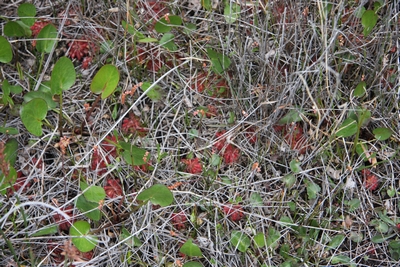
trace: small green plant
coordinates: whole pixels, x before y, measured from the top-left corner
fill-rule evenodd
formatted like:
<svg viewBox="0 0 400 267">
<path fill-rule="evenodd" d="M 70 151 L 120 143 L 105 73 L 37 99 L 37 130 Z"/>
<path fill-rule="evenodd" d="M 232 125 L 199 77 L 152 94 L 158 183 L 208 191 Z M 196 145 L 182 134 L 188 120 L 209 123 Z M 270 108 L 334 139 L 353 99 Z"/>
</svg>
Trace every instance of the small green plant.
<svg viewBox="0 0 400 267">
<path fill-rule="evenodd" d="M 104 188 L 99 186 L 93 186 L 95 185 L 90 186 L 85 182 L 81 180 L 80 185 L 81 190 L 85 192 L 77 198 L 76 202 L 76 206 L 79 210 L 85 214 L 85 216 L 93 220 L 98 221 L 101 219 L 101 207 L 106 195 Z"/>
<path fill-rule="evenodd" d="M 182 246 L 180 249 L 180 252 L 190 257 L 202 257 L 203 255 L 200 249 L 197 245 L 193 243 L 193 239 L 189 238 Z"/>
<path fill-rule="evenodd" d="M 170 205 L 173 201 L 174 200 L 172 192 L 164 185 L 160 184 L 156 184 L 141 192 L 137 197 L 138 200 L 146 202 L 150 201 L 151 202 L 156 205 L 160 205 L 161 207 L 165 207 Z"/>
<path fill-rule="evenodd" d="M 72 242 L 80 252 L 87 252 L 93 250 L 96 246 L 98 242 L 98 237 L 90 234 L 90 225 L 88 222 L 84 221 L 77 221 L 70 227 L 70 231 L 69 233 L 72 238 Z"/>
<path fill-rule="evenodd" d="M 1 36 L 0 37 L 0 62 L 3 63 L 7 63 L 11 61 L 13 56 L 11 46 L 7 39 L 5 37 Z"/>
<path fill-rule="evenodd" d="M 211 68 L 214 72 L 218 74 L 222 74 L 226 69 L 228 69 L 231 63 L 231 61 L 227 55 L 219 53 L 214 50 L 210 48 L 207 48 L 207 54 L 211 62 L 212 67 Z"/>
</svg>

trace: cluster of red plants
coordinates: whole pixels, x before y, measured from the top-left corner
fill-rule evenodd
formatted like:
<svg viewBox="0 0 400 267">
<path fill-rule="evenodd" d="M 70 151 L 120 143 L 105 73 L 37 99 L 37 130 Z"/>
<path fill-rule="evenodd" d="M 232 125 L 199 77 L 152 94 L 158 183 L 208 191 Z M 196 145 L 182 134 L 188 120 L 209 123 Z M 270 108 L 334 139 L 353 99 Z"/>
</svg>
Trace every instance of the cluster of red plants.
<svg viewBox="0 0 400 267">
<path fill-rule="evenodd" d="M 171 218 L 172 225 L 178 230 L 181 230 L 186 228 L 186 224 L 188 220 L 187 216 L 184 211 L 181 211 L 177 213 L 172 213 Z"/>
<path fill-rule="evenodd" d="M 182 159 L 181 162 L 183 162 L 186 166 L 186 172 L 193 174 L 200 174 L 202 171 L 202 165 L 199 158 L 194 158 L 192 159 Z"/>
<path fill-rule="evenodd" d="M 227 132 L 224 130 L 216 133 L 216 138 L 219 139 L 217 142 L 215 142 L 213 147 L 222 154 L 224 161 L 224 163 L 229 165 L 234 163 L 238 161 L 240 154 L 240 149 L 231 144 L 227 144 L 226 139 L 227 138 L 221 137 Z"/>
<path fill-rule="evenodd" d="M 95 147 L 93 152 L 91 164 L 91 171 L 95 172 L 99 175 L 104 175 L 107 171 L 107 165 L 111 163 L 117 156 L 117 152 L 116 148 L 113 143 L 114 143 L 118 142 L 115 136 L 108 136 L 107 138 L 102 141 L 99 147 Z M 101 149 L 102 151 L 99 150 Z M 104 153 L 101 152 L 103 151 Z"/>
<path fill-rule="evenodd" d="M 209 95 L 216 98 L 224 98 L 229 97 L 230 93 L 229 86 L 225 78 L 222 77 L 218 75 L 211 73 L 204 72 L 200 72 L 194 79 L 191 79 L 191 84 L 190 88 L 202 94 L 205 90 L 206 91 L 208 95 Z"/>
<path fill-rule="evenodd" d="M 230 219 L 231 220 L 235 222 L 240 221 L 245 215 L 244 216 L 244 211 L 242 206 L 238 204 L 227 204 L 223 206 L 223 211 Z"/>
<path fill-rule="evenodd" d="M 53 218 L 56 224 L 58 224 L 59 230 L 67 233 L 68 232 L 71 225 L 75 220 L 73 217 L 73 213 L 74 207 L 70 205 L 66 206 L 59 209 L 64 212 L 71 217 L 71 221 L 69 222 L 65 217 L 60 214 L 57 213 L 53 215 Z"/>
<path fill-rule="evenodd" d="M 130 114 L 128 118 L 124 118 L 123 120 L 121 129 L 124 134 L 135 134 L 139 136 L 139 137 L 143 137 L 148 133 L 148 129 L 144 127 L 139 118 L 132 114 Z"/>
<path fill-rule="evenodd" d="M 106 194 L 109 198 L 113 198 L 124 195 L 123 194 L 123 190 L 121 185 L 120 180 L 116 179 L 108 179 L 104 188 Z"/>
<path fill-rule="evenodd" d="M 366 169 L 362 169 L 361 173 L 363 177 L 364 185 L 366 189 L 371 191 L 371 192 L 377 189 L 379 185 L 379 181 L 376 175 L 372 174 L 370 170 Z"/>
<path fill-rule="evenodd" d="M 274 130 L 281 133 L 286 141 L 290 146 L 292 150 L 297 150 L 299 154 L 305 154 L 307 150 L 308 146 L 306 143 L 306 139 L 303 130 L 303 128 L 299 122 L 295 123 L 282 125 L 277 125 L 273 126 Z"/>
</svg>

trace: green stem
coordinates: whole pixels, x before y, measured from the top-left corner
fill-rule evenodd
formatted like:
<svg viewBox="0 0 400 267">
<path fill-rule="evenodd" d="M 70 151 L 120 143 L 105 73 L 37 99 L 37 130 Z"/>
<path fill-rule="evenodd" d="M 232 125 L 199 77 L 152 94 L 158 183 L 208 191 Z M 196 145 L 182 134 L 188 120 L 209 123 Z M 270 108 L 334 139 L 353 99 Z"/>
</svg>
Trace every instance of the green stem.
<svg viewBox="0 0 400 267">
<path fill-rule="evenodd" d="M 43 66 L 44 56 L 44 51 L 41 55 L 41 57 L 38 70 L 37 73 L 36 81 L 40 80 L 39 79 L 39 75 L 40 77 L 41 70 Z"/>
<path fill-rule="evenodd" d="M 60 111 L 59 116 L 59 120 L 58 125 L 60 134 L 60 138 L 63 137 L 63 125 L 62 121 L 63 117 L 62 115 L 63 113 L 62 109 L 63 103 L 62 92 L 61 92 L 59 102 L 59 104 L 60 108 L 59 106 Z"/>
</svg>

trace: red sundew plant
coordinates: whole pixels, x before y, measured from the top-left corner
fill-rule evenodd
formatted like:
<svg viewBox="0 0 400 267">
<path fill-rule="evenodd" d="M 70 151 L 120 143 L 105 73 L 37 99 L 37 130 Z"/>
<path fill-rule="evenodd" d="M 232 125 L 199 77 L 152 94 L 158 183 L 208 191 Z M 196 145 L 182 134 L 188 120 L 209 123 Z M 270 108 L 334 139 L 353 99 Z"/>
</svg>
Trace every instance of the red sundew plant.
<svg viewBox="0 0 400 267">
<path fill-rule="evenodd" d="M 177 230 L 181 230 L 186 228 L 186 223 L 188 220 L 186 215 L 184 211 L 182 211 L 178 213 L 172 213 L 171 220 L 172 224 Z"/>
<path fill-rule="evenodd" d="M 104 152 L 104 154 L 100 152 L 98 147 L 95 147 L 93 152 L 91 164 L 91 170 L 97 172 L 97 174 L 101 175 L 107 172 L 107 165 L 111 163 L 111 161 L 117 157 L 117 152 L 116 147 L 112 144 L 117 142 L 116 137 L 114 136 L 110 136 L 103 140 L 101 144 L 100 145 L 101 148 Z"/>
<path fill-rule="evenodd" d="M 93 53 L 97 50 L 96 46 L 90 41 L 82 39 L 83 40 L 75 40 L 71 42 L 68 43 L 69 50 L 68 55 L 71 59 L 75 58 L 80 61 L 86 57 Z"/>
<path fill-rule="evenodd" d="M 200 174 L 202 171 L 202 165 L 198 157 L 193 159 L 184 159 L 180 160 L 186 165 L 186 172 L 193 174 Z"/>
<path fill-rule="evenodd" d="M 306 139 L 303 130 L 303 128 L 300 123 L 294 123 L 296 124 L 276 125 L 272 127 L 276 130 L 274 131 L 280 132 L 283 134 L 284 138 L 289 145 L 290 145 L 291 149 L 296 150 L 301 154 L 305 154 L 307 150 L 308 146 L 306 144 Z"/>
<path fill-rule="evenodd" d="M 223 158 L 225 163 L 226 164 L 230 165 L 238 161 L 240 155 L 240 151 L 239 148 L 236 147 L 231 144 L 230 144 L 228 145 L 227 145 L 223 154 Z"/>
<path fill-rule="evenodd" d="M 372 174 L 368 169 L 363 169 L 361 172 L 362 176 L 363 174 L 364 181 L 364 185 L 366 189 L 371 191 L 371 192 L 377 189 L 379 185 L 379 181 L 376 175 Z"/>
<path fill-rule="evenodd" d="M 244 211 L 242 206 L 238 204 L 234 205 L 232 204 L 228 204 L 223 206 L 223 211 L 230 219 L 231 220 L 235 222 L 239 221 L 244 218 Z"/>
<path fill-rule="evenodd" d="M 70 205 L 65 207 L 59 208 L 63 211 L 68 215 L 71 217 L 71 222 L 67 221 L 65 217 L 58 213 L 53 215 L 53 220 L 54 218 L 55 223 L 57 223 L 59 227 L 59 230 L 64 232 L 68 232 L 71 225 L 75 220 L 74 218 L 73 220 L 73 213 L 74 207 Z"/>
<path fill-rule="evenodd" d="M 136 134 L 141 137 L 143 137 L 148 133 L 148 129 L 143 126 L 139 118 L 132 114 L 131 115 L 130 113 L 129 118 L 124 118 L 121 129 L 124 134 Z"/>
<path fill-rule="evenodd" d="M 123 190 L 120 181 L 116 179 L 108 179 L 104 188 L 106 194 L 109 198 L 113 198 L 124 195 L 123 194 Z"/>
<path fill-rule="evenodd" d="M 222 131 L 218 131 L 215 136 L 215 137 L 218 141 L 215 143 L 214 143 L 213 147 L 217 149 L 219 151 L 221 151 L 225 145 L 226 141 L 226 138 L 219 138 L 222 136 L 227 132 L 224 130 Z"/>
<path fill-rule="evenodd" d="M 222 77 L 218 75 L 212 74 L 208 74 L 205 72 L 200 72 L 195 78 L 191 80 L 190 87 L 191 89 L 200 93 L 207 92 L 207 94 L 211 96 L 216 98 L 220 98 L 229 97 L 230 92 L 229 90 L 229 86 L 225 78 Z"/>
<path fill-rule="evenodd" d="M 17 175 L 17 179 L 13 186 L 7 189 L 7 195 L 10 196 L 15 192 L 16 192 L 21 189 L 21 188 L 25 183 L 27 179 L 20 170 L 19 172 L 18 170 Z M 23 189 L 22 192 L 24 193 L 31 185 L 31 183 L 29 181 Z"/>
</svg>

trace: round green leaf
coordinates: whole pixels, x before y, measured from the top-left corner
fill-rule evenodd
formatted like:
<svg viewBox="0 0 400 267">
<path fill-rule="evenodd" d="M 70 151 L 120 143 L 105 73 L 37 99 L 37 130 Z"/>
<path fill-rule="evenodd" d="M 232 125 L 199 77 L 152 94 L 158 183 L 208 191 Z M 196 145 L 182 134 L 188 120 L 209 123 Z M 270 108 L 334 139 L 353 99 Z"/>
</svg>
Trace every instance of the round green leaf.
<svg viewBox="0 0 400 267">
<path fill-rule="evenodd" d="M 29 26 L 31 26 L 33 25 L 35 21 L 36 9 L 34 5 L 30 3 L 24 3 L 19 6 L 17 11 L 18 15 L 23 23 Z"/>
<path fill-rule="evenodd" d="M 20 116 L 23 123 L 29 132 L 36 136 L 41 136 L 42 134 L 42 120 L 46 117 L 48 108 L 46 102 L 42 99 L 34 99 L 23 105 L 22 106 L 20 112 Z"/>
<path fill-rule="evenodd" d="M 351 118 L 347 118 L 342 124 L 336 134 L 337 137 L 348 137 L 354 135 L 357 131 L 357 121 Z"/>
<path fill-rule="evenodd" d="M 201 263 L 193 261 L 189 261 L 191 262 L 187 262 L 182 266 L 185 267 L 203 267 L 203 265 Z"/>
<path fill-rule="evenodd" d="M 101 99 L 105 99 L 106 98 L 113 93 L 117 86 L 120 78 L 118 70 L 114 65 L 108 64 L 100 68 L 100 69 L 95 76 L 92 81 L 91 86 L 91 91 L 94 93 L 102 93 Z"/>
<path fill-rule="evenodd" d="M 4 27 L 4 33 L 6 36 L 13 37 L 20 37 L 24 36 L 26 32 L 25 31 L 23 27 L 18 23 L 14 21 L 8 21 Z"/>
<path fill-rule="evenodd" d="M 362 16 L 361 23 L 364 28 L 363 32 L 364 36 L 366 36 L 370 34 L 372 32 L 373 28 L 376 24 L 378 19 L 378 15 L 372 10 L 368 10 L 364 12 Z"/>
<path fill-rule="evenodd" d="M 232 1 L 227 1 L 227 2 L 224 9 L 224 16 L 227 23 L 229 24 L 233 23 L 239 18 L 241 10 L 240 5 L 230 2 Z"/>
<path fill-rule="evenodd" d="M 199 247 L 195 244 L 194 245 L 191 238 L 189 238 L 182 246 L 180 249 L 180 252 L 190 257 L 195 257 L 195 256 L 199 257 L 203 256 L 203 255 Z"/>
<path fill-rule="evenodd" d="M 98 202 L 105 199 L 106 195 L 105 190 L 104 191 L 103 187 L 97 186 L 90 186 L 84 193 L 85 198 L 89 201 L 94 202 Z"/>
<path fill-rule="evenodd" d="M 249 247 L 251 243 L 251 241 L 249 237 L 245 234 L 239 231 L 233 231 L 231 235 L 231 237 L 230 241 L 232 245 L 240 251 L 242 252 L 246 252 L 246 251 Z"/>
<path fill-rule="evenodd" d="M 382 141 L 389 139 L 392 134 L 392 131 L 390 129 L 382 127 L 383 128 L 377 128 L 373 130 L 373 134 L 374 134 L 376 139 Z"/>
<path fill-rule="evenodd" d="M 287 174 L 289 175 L 285 175 L 282 179 L 283 182 L 287 188 L 291 188 L 295 183 L 296 181 L 296 179 L 295 175 L 291 174 Z"/>
<path fill-rule="evenodd" d="M 7 39 L 5 37 L 1 36 L 0 37 L 0 62 L 3 63 L 7 63 L 11 61 L 13 56 L 11 46 Z"/>
<path fill-rule="evenodd" d="M 173 34 L 169 33 L 165 33 L 162 38 L 161 38 L 159 42 L 161 46 L 162 46 L 172 52 L 177 51 L 178 49 L 178 48 L 174 42 L 174 40 L 175 36 Z"/>
<path fill-rule="evenodd" d="M 61 94 L 63 90 L 68 90 L 75 82 L 76 78 L 76 74 L 74 66 L 72 62 L 69 58 L 65 57 L 61 57 L 57 62 L 54 67 L 51 76 L 51 92 L 54 94 Z"/>
<path fill-rule="evenodd" d="M 263 233 L 259 233 L 254 236 L 254 242 L 257 247 L 261 248 L 266 246 L 266 239 L 264 234 Z"/>
<path fill-rule="evenodd" d="M 92 250 L 94 249 L 98 242 L 98 238 L 95 236 L 89 235 L 90 228 L 90 224 L 88 222 L 84 221 L 77 221 L 70 227 L 70 231 L 69 233 L 71 237 L 72 235 L 72 243 L 77 247 L 79 251 L 83 252 L 87 252 Z"/>
<path fill-rule="evenodd" d="M 98 207 L 99 207 L 99 203 L 89 201 L 82 195 L 78 197 L 76 201 L 76 207 L 87 217 L 95 221 L 99 221 L 101 218 L 101 212 Z"/>
<path fill-rule="evenodd" d="M 357 97 L 362 97 L 366 92 L 366 83 L 365 81 L 361 81 L 357 86 L 354 91 L 354 96 Z"/>
<path fill-rule="evenodd" d="M 141 192 L 137 197 L 138 200 L 145 201 L 150 201 L 154 204 L 159 205 L 162 207 L 165 207 L 169 205 L 173 202 L 173 195 L 171 191 L 164 185 L 160 184 L 156 184 Z"/>
<path fill-rule="evenodd" d="M 0 127 L 0 133 L 5 134 L 15 135 L 19 133 L 18 129 L 13 127 Z"/>
<path fill-rule="evenodd" d="M 329 243 L 328 245 L 329 249 L 334 249 L 341 245 L 343 242 L 345 238 L 345 236 L 340 234 L 332 238 L 332 239 Z"/>
<path fill-rule="evenodd" d="M 36 48 L 39 52 L 44 53 L 50 53 L 53 48 L 53 46 L 55 46 L 57 42 L 57 34 L 58 36 L 57 30 L 55 26 L 51 24 L 48 24 L 40 31 L 37 37 L 37 41 Z"/>
<path fill-rule="evenodd" d="M 253 206 L 261 206 L 263 205 L 263 201 L 261 195 L 259 193 L 255 192 L 254 192 L 252 193 L 251 193 L 250 197 L 249 201 L 250 199 L 250 204 Z"/>
<path fill-rule="evenodd" d="M 231 61 L 228 56 L 225 55 L 217 52 L 210 48 L 207 48 L 207 54 L 210 59 L 212 65 L 212 69 L 215 73 L 220 74 L 221 74 L 230 66 L 231 62 Z"/>
</svg>

